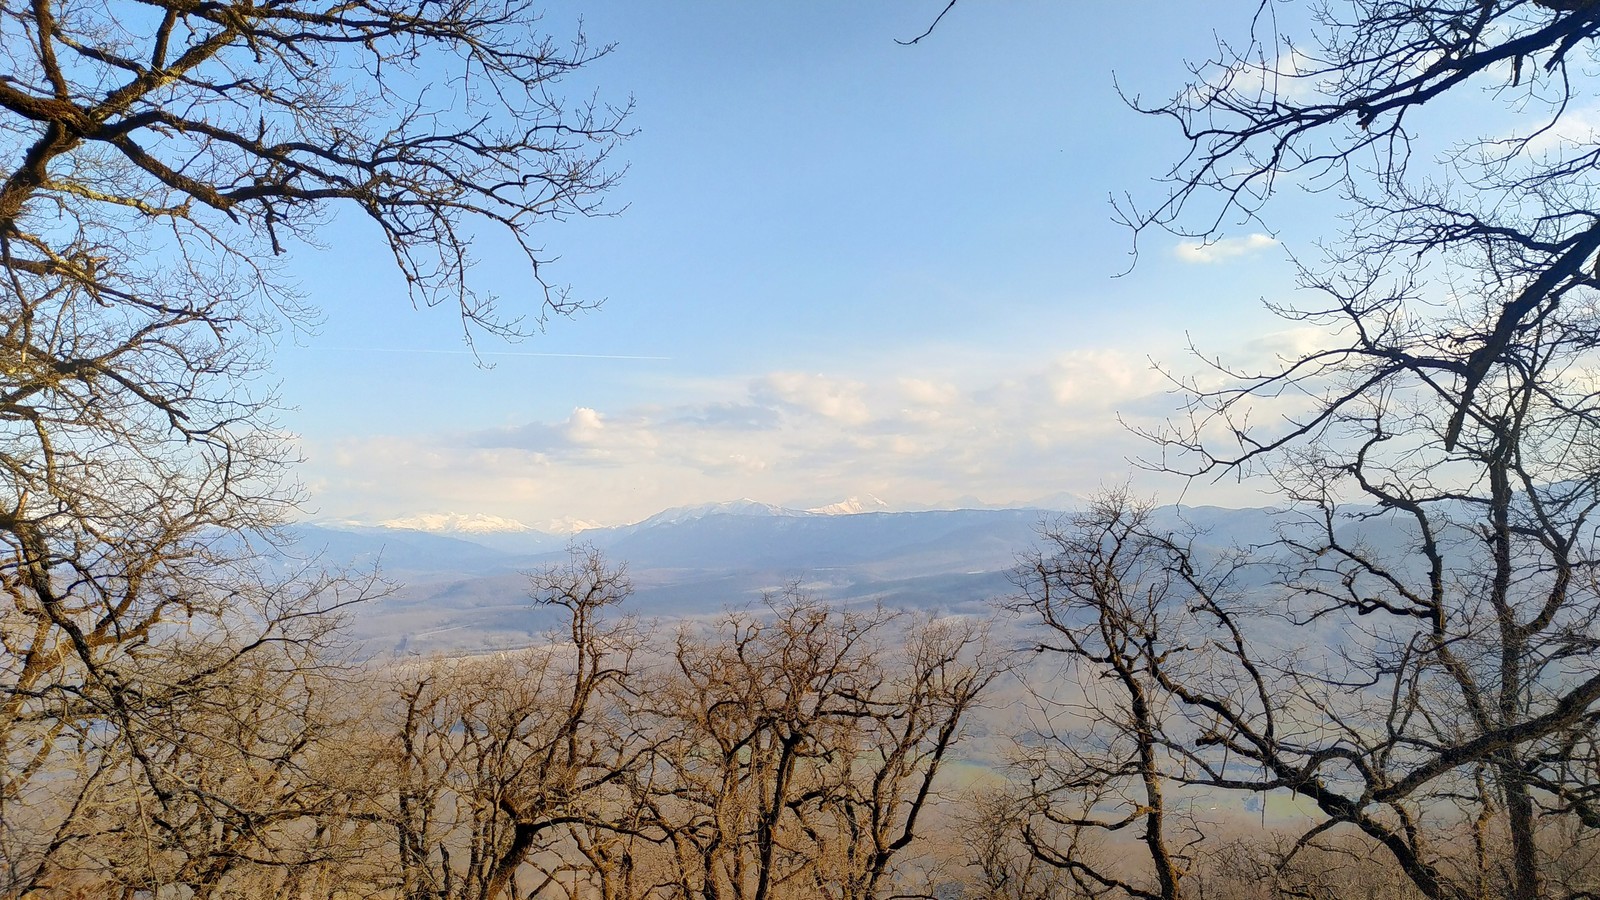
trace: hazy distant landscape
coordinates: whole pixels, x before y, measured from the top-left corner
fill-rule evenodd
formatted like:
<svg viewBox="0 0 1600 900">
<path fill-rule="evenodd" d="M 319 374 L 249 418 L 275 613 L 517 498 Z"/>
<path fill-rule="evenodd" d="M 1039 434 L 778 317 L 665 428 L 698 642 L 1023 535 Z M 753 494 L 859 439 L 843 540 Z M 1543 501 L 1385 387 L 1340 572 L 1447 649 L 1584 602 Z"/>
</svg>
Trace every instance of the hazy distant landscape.
<svg viewBox="0 0 1600 900">
<path fill-rule="evenodd" d="M 298 525 L 298 551 L 321 551 L 330 563 L 379 566 L 384 575 L 401 584 L 395 594 L 353 610 L 353 635 L 377 650 L 410 653 L 519 645 L 540 639 L 549 622 L 529 607 L 526 573 L 563 559 L 569 541 L 594 546 L 626 568 L 635 588 L 628 609 L 644 618 L 667 620 L 751 605 L 793 583 L 816 597 L 843 604 L 882 604 L 897 608 L 975 612 L 1008 588 L 1007 573 L 1047 513 L 1041 510 L 971 510 L 814 516 L 754 503 L 728 511 L 719 506 L 673 512 L 630 526 L 592 529 L 570 536 L 509 532 L 453 535 L 379 528 L 343 529 Z"/>
<path fill-rule="evenodd" d="M 628 610 L 670 628 L 675 619 L 749 607 L 793 584 L 818 599 L 847 606 L 880 604 L 893 609 L 986 616 L 995 612 L 993 602 L 1015 591 L 1011 574 L 1020 554 L 1037 544 L 1041 527 L 1061 521 L 1076 510 L 1043 508 L 938 510 L 905 512 L 819 513 L 788 509 L 746 500 L 667 510 L 633 525 L 588 529 L 572 535 L 554 535 L 501 523 L 438 531 L 350 525 L 295 525 L 295 554 L 319 555 L 329 564 L 360 569 L 374 567 L 397 586 L 391 595 L 351 609 L 351 635 L 374 657 L 519 646 L 543 639 L 551 617 L 532 608 L 527 598 L 527 574 L 563 560 L 569 545 L 592 546 L 626 568 L 635 589 Z M 1268 510 L 1203 507 L 1166 510 L 1162 519 L 1172 527 L 1198 529 L 1202 548 L 1270 543 L 1275 521 Z"/>
<path fill-rule="evenodd" d="M 0 900 L 1596 900 L 1600 884 L 1600 0 L 1309 0 L 1208 4 L 633 0 L 37 0 L 0 4 Z"/>
</svg>

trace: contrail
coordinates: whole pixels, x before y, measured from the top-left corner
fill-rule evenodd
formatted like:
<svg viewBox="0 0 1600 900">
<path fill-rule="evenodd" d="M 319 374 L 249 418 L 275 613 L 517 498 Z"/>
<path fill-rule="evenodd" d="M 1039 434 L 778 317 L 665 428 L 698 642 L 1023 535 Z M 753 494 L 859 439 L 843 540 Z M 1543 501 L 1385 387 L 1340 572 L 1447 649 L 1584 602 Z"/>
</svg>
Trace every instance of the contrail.
<svg viewBox="0 0 1600 900">
<path fill-rule="evenodd" d="M 480 351 L 456 349 L 400 348 L 370 347 L 293 347 L 298 350 L 326 352 L 458 355 L 513 357 L 525 357 L 657 361 L 671 361 L 673 357 L 638 355 L 620 355 L 518 351 Z"/>
</svg>

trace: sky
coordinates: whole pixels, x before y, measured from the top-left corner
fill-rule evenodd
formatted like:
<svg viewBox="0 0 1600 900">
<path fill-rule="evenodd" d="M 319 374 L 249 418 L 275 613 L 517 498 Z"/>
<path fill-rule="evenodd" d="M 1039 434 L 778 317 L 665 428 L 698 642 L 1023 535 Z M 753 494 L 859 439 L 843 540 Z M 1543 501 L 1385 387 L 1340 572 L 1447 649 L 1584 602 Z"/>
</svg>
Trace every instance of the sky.
<svg viewBox="0 0 1600 900">
<path fill-rule="evenodd" d="M 591 41 L 616 48 L 570 83 L 572 93 L 635 104 L 610 217 L 549 222 L 541 231 L 553 278 L 603 305 L 515 344 L 481 339 L 471 354 L 450 309 L 413 309 L 378 237 L 348 215 L 331 221 L 320 249 L 296 253 L 291 272 L 322 318 L 318 330 L 284 335 L 275 353 L 285 428 L 297 435 L 308 518 L 378 522 L 423 514 L 491 515 L 541 527 L 634 522 L 667 507 L 746 497 L 802 509 L 869 494 L 898 509 L 1012 503 L 1124 483 L 1161 498 L 1252 504 L 1251 488 L 1140 473 L 1129 462 L 1151 450 L 1127 425 L 1158 425 L 1178 404 L 1157 364 L 1182 374 L 1198 367 L 1187 346 L 1236 362 L 1267 360 L 1305 338 L 1261 308 L 1293 291 L 1289 252 L 1315 236 L 1314 219 L 1288 199 L 1282 221 L 1240 226 L 1204 249 L 1169 235 L 1145 235 L 1135 262 L 1132 235 L 1113 221 L 1112 196 L 1153 199 L 1184 148 L 1171 125 L 1132 112 L 1117 93 L 1170 97 L 1221 36 L 1242 37 L 1256 4 L 959 3 L 923 43 L 899 46 L 931 23 L 944 2 L 653 3 L 616 1 L 582 4 L 582 26 Z M 511 309 L 537 302 L 522 261 L 488 234 L 475 246 L 477 281 Z M 578 28 L 578 7 L 554 5 L 541 25 L 558 36 Z"/>
</svg>

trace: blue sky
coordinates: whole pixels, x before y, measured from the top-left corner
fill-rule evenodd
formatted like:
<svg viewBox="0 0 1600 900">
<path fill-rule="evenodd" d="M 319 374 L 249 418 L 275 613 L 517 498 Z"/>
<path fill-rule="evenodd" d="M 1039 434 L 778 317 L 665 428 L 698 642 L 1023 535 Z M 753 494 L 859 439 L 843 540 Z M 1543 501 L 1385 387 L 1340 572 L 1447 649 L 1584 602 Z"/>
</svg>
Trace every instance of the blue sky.
<svg viewBox="0 0 1600 900">
<path fill-rule="evenodd" d="M 1150 358 L 1187 370 L 1186 340 L 1235 359 L 1263 358 L 1300 338 L 1259 308 L 1292 287 L 1293 208 L 1270 240 L 1258 225 L 1239 227 L 1224 244 L 1199 252 L 1166 235 L 1147 238 L 1130 273 L 1131 235 L 1112 222 L 1111 195 L 1159 196 L 1154 181 L 1182 152 L 1174 129 L 1128 111 L 1113 87 L 1161 98 L 1184 84 L 1184 60 L 1207 56 L 1216 34 L 1242 35 L 1254 4 L 960 3 L 922 45 L 896 45 L 924 28 L 943 3 L 672 4 L 617 2 L 583 5 L 588 38 L 617 48 L 568 87 L 636 103 L 635 136 L 617 151 L 629 172 L 611 197 L 619 216 L 549 224 L 544 233 L 552 277 L 605 304 L 518 345 L 480 341 L 485 368 L 467 353 L 449 309 L 412 309 L 380 243 L 351 216 L 330 223 L 322 250 L 297 254 L 293 274 L 325 320 L 316 334 L 284 335 L 276 355 L 287 428 L 299 435 L 311 516 L 373 521 L 443 512 L 505 516 L 538 526 L 564 520 L 632 522 L 667 506 L 742 497 L 804 507 L 871 493 L 897 507 L 1014 501 L 1123 481 L 1141 445 L 1116 420 L 1157 421 L 1173 404 Z M 534 301 L 516 255 L 486 234 L 477 247 L 479 281 L 510 308 Z M 543 25 L 558 36 L 574 29 L 577 8 L 553 8 Z M 1143 478 L 1140 486 L 1172 496 L 1181 482 Z"/>
</svg>

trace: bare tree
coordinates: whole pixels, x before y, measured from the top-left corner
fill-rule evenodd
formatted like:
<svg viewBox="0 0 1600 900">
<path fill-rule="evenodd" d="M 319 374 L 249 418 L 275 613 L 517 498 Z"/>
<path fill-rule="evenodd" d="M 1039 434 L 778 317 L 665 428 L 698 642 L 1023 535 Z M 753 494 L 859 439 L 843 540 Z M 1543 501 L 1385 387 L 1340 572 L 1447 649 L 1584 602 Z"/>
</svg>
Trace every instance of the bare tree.
<svg viewBox="0 0 1600 900">
<path fill-rule="evenodd" d="M 1286 616 L 1332 652 L 1268 641 L 1213 596 L 1199 604 L 1240 639 L 1217 643 L 1223 669 L 1260 671 L 1273 690 L 1226 694 L 1152 672 L 1181 705 L 1209 711 L 1204 743 L 1262 766 L 1255 787 L 1284 786 L 1314 802 L 1327 818 L 1302 846 L 1349 826 L 1385 849 L 1426 896 L 1546 896 L 1561 832 L 1592 820 L 1587 757 L 1600 711 L 1600 680 L 1593 675 L 1600 605 L 1593 578 L 1597 492 L 1595 387 L 1586 369 L 1597 346 L 1593 318 L 1600 231 L 1593 214 L 1594 135 L 1570 129 L 1568 114 L 1591 101 L 1600 9 L 1556 0 L 1419 4 L 1356 0 L 1315 6 L 1261 4 L 1249 42 L 1224 46 L 1170 102 L 1145 109 L 1178 122 L 1191 151 L 1172 171 L 1171 195 L 1149 207 L 1123 206 L 1130 225 L 1217 239 L 1223 221 L 1261 216 L 1281 180 L 1328 190 L 1348 203 L 1342 232 L 1326 241 L 1326 262 L 1302 268 L 1303 299 L 1277 311 L 1326 335 L 1323 348 L 1257 371 L 1217 367 L 1215 387 L 1186 381 L 1190 416 L 1158 434 L 1163 466 L 1193 475 L 1259 474 L 1273 482 L 1290 514 L 1279 547 Z M 1462 103 L 1473 85 L 1490 132 L 1442 107 Z M 1417 123 L 1441 127 L 1451 118 L 1450 146 L 1419 144 Z M 1246 786 L 1192 752 L 1206 782 Z M 1311 32 L 1301 44 L 1281 37 L 1280 19 Z"/>
<path fill-rule="evenodd" d="M 393 722 L 378 749 L 377 765 L 393 771 L 391 783 L 377 785 L 376 817 L 394 831 L 392 865 L 372 875 L 380 885 L 392 877 L 401 897 L 449 900 L 492 900 L 561 888 L 563 874 L 589 879 L 581 851 L 594 832 L 626 830 L 631 819 L 624 783 L 640 766 L 648 746 L 634 726 L 616 713 L 621 693 L 628 690 L 636 638 L 632 623 L 605 618 L 631 590 L 623 571 L 608 566 L 594 550 L 576 551 L 567 562 L 533 576 L 536 601 L 564 611 L 567 628 L 551 645 L 464 659 L 440 660 L 396 672 L 390 685 Z"/>
<path fill-rule="evenodd" d="M 1486 247 L 1470 291 L 1442 302 L 1429 298 L 1412 272 L 1396 286 L 1378 287 L 1391 260 L 1376 258 L 1318 285 L 1333 302 L 1313 319 L 1343 322 L 1352 344 L 1299 357 L 1268 373 L 1230 372 L 1226 388 L 1194 391 L 1191 418 L 1157 437 L 1175 468 L 1188 459 L 1197 471 L 1259 471 L 1277 483 L 1283 501 L 1299 514 L 1283 530 L 1283 583 L 1296 594 L 1288 615 L 1337 649 L 1341 658 L 1306 666 L 1283 660 L 1280 687 L 1304 710 L 1315 709 L 1338 736 L 1304 759 L 1315 770 L 1337 765 L 1353 789 L 1318 800 L 1335 819 L 1356 824 L 1392 850 L 1428 896 L 1541 895 L 1540 816 L 1588 817 L 1589 783 L 1577 772 L 1595 726 L 1600 683 L 1592 674 L 1600 600 L 1593 579 L 1597 491 L 1592 388 L 1579 366 L 1594 347 L 1586 314 L 1572 294 L 1500 348 L 1484 379 L 1443 375 L 1457 363 L 1433 364 L 1460 347 L 1446 333 L 1468 333 L 1525 284 L 1526 272 L 1500 272 L 1493 248 Z M 1451 796 L 1464 804 L 1459 822 L 1480 846 L 1477 874 L 1452 874 L 1426 859 L 1436 846 L 1426 824 Z M 1273 735 L 1224 716 L 1257 757 L 1280 755 Z M 1276 423 L 1251 416 L 1261 401 L 1278 402 L 1289 391 L 1302 397 L 1300 411 Z M 1395 817 L 1386 824 L 1369 821 L 1358 810 L 1375 802 Z M 1425 305 L 1433 319 L 1456 322 L 1444 333 L 1407 310 Z M 1271 656 L 1258 645 L 1235 655 Z M 1503 836 L 1506 856 L 1489 851 Z"/>
<path fill-rule="evenodd" d="M 1291 872 L 1307 854 L 1350 853 L 1349 832 L 1380 848 L 1426 897 L 1587 896 L 1592 888 L 1563 874 L 1593 841 L 1591 747 L 1600 713 L 1594 509 L 1600 504 L 1593 374 L 1600 239 L 1595 207 L 1596 135 L 1576 121 L 1595 100 L 1600 6 L 1563 0 L 1497 0 L 1433 3 L 1345 0 L 1327 3 L 1260 2 L 1247 42 L 1226 42 L 1168 102 L 1134 107 L 1176 123 L 1188 150 L 1168 174 L 1170 192 L 1151 203 L 1129 197 L 1119 210 L 1138 235 L 1157 229 L 1211 242 L 1231 224 L 1266 222 L 1279 185 L 1311 188 L 1344 205 L 1343 228 L 1323 241 L 1325 261 L 1301 266 L 1302 298 L 1275 311 L 1324 335 L 1322 348 L 1250 370 L 1214 364 L 1203 380 L 1178 379 L 1189 415 L 1150 435 L 1160 448 L 1151 465 L 1195 477 L 1262 476 L 1287 508 L 1281 542 L 1253 560 L 1280 567 L 1280 588 L 1244 603 L 1170 537 L 1153 542 L 1145 566 L 1169 572 L 1192 622 L 1175 629 L 1171 617 L 1142 649 L 1143 610 L 1122 608 L 1112 635 L 1086 630 L 1109 604 L 1091 590 L 1087 619 L 1068 621 L 1070 651 L 1122 686 L 1129 703 L 1120 734 L 1136 749 L 1146 728 L 1124 672 L 1135 672 L 1170 705 L 1152 742 L 1175 756 L 1187 784 L 1256 792 L 1287 790 L 1314 806 L 1321 818 L 1277 858 L 1278 871 Z M 1273 613 L 1302 630 L 1298 641 L 1261 625 Z M 1103 551 L 1063 548 L 1092 561 Z"/>
<path fill-rule="evenodd" d="M 683 633 L 677 644 L 674 675 L 649 693 L 667 739 L 662 745 L 653 807 L 671 848 L 657 888 L 666 896 L 726 900 L 816 896 L 855 900 L 880 897 L 896 879 L 895 865 L 915 841 L 920 818 L 930 804 L 941 765 L 962 735 L 962 722 L 997 671 L 983 653 L 980 631 L 958 623 L 928 623 L 910 631 L 903 661 L 884 648 L 893 618 L 883 613 L 842 613 L 792 594 L 776 601 L 768 616 L 732 614 L 711 634 Z"/>
<path fill-rule="evenodd" d="M 1044 548 L 1027 555 L 1014 574 L 1021 593 L 1009 603 L 1043 627 L 1033 651 L 1065 656 L 1063 670 L 1082 697 L 1054 697 L 1046 685 L 1035 685 L 1035 696 L 1045 708 L 1048 730 L 1022 737 L 1018 765 L 1029 780 L 1022 837 L 1037 859 L 1064 870 L 1091 897 L 1110 891 L 1148 900 L 1179 900 L 1200 833 L 1169 806 L 1168 791 L 1179 769 L 1169 757 L 1167 696 L 1152 669 L 1162 664 L 1156 658 L 1181 641 L 1190 623 L 1187 587 L 1166 564 L 1168 546 L 1151 527 L 1149 506 L 1136 503 L 1124 491 L 1105 494 L 1070 520 L 1043 528 Z M 1126 830 L 1136 831 L 1148 858 L 1147 871 L 1130 874 L 1127 863 L 1108 865 L 1093 855 L 1101 849 L 1096 833 L 1113 836 Z M 1064 734 L 1056 730 L 1058 708 L 1074 721 Z"/>
<path fill-rule="evenodd" d="M 1342 194 L 1351 202 L 1346 231 L 1331 254 L 1334 269 L 1396 254 L 1445 263 L 1458 253 L 1491 254 L 1515 283 L 1478 319 L 1423 329 L 1422 340 L 1386 361 L 1395 370 L 1459 382 L 1460 403 L 1446 427 L 1446 447 L 1454 447 L 1474 391 L 1510 350 L 1514 336 L 1560 307 L 1566 294 L 1591 288 L 1600 235 L 1587 203 L 1597 158 L 1592 136 L 1571 128 L 1569 115 L 1593 99 L 1596 86 L 1588 69 L 1600 34 L 1600 12 L 1587 3 L 1564 0 L 1463 0 L 1422 6 L 1385 0 L 1351 0 L 1326 4 L 1260 3 L 1247 42 L 1219 42 L 1218 55 L 1192 68 L 1196 79 L 1166 104 L 1134 107 L 1178 123 L 1190 151 L 1168 174 L 1171 193 L 1153 205 L 1122 204 L 1124 217 L 1138 232 L 1156 226 L 1209 240 L 1220 236 L 1225 221 L 1257 219 L 1282 181 Z M 1450 134 L 1451 145 L 1414 145 L 1418 122 L 1437 129 L 1464 119 L 1443 107 L 1464 101 L 1471 93 L 1484 108 L 1483 122 L 1509 111 L 1509 130 Z M 1290 29 L 1311 35 L 1299 43 L 1284 35 Z M 1368 302 L 1382 303 L 1381 288 L 1374 287 Z"/>
<path fill-rule="evenodd" d="M 962 861 L 967 870 L 962 896 L 980 900 L 1063 900 L 1083 895 L 1063 867 L 1047 864 L 1026 842 L 1022 825 L 1027 819 L 1031 797 L 1014 795 L 1006 790 L 974 792 L 967 798 L 966 811 L 956 819 L 960 843 L 966 853 Z"/>
<path fill-rule="evenodd" d="M 398 6 L 296 2 L 273 4 L 50 0 L 0 7 L 0 143 L 9 161 L 0 177 L 0 647 L 0 868 L 9 892 L 45 891 L 63 883 L 59 866 L 101 826 L 89 800 L 115 782 L 148 813 L 167 804 L 202 803 L 218 823 L 252 818 L 218 785 L 185 777 L 197 746 L 166 726 L 198 697 L 301 638 L 311 613 L 352 599 L 315 574 L 298 587 L 252 562 L 296 497 L 282 482 L 287 455 L 272 418 L 272 398 L 255 389 L 272 329 L 305 326 L 309 317 L 276 261 L 307 243 L 340 205 L 363 214 L 386 243 L 416 302 L 457 304 L 468 330 L 524 331 L 517 313 L 502 315 L 467 280 L 469 242 L 490 228 L 509 236 L 528 257 L 538 297 L 527 325 L 574 304 L 542 279 L 533 230 L 549 219 L 598 211 L 596 196 L 615 179 L 605 160 L 623 111 L 563 101 L 556 82 L 606 51 L 578 40 L 566 48 L 537 34 L 531 8 L 517 1 Z M 171 810 L 147 845 L 164 854 L 180 833 L 202 838 Z M 174 876 L 186 862 L 145 866 Z"/>
<path fill-rule="evenodd" d="M 1192 546 L 1154 529 L 1121 497 L 1099 505 L 1072 530 L 1050 534 L 1052 546 L 1026 569 L 1024 601 L 1055 637 L 1040 646 L 1065 652 L 1077 663 L 1088 733 L 1046 733 L 1026 763 L 1045 829 L 1024 832 L 1040 857 L 1089 878 L 1079 885 L 1140 896 L 1172 896 L 1192 857 L 1161 846 L 1172 822 L 1165 786 L 1267 795 L 1282 790 L 1316 809 L 1312 824 L 1274 858 L 1284 889 L 1306 890 L 1306 858 L 1369 857 L 1347 843 L 1355 834 L 1383 851 L 1426 897 L 1546 896 L 1550 875 L 1597 846 L 1589 830 L 1582 745 L 1593 732 L 1593 592 L 1558 563 L 1530 555 L 1576 546 L 1519 519 L 1496 563 L 1496 533 L 1450 521 L 1448 515 L 1477 513 L 1467 497 L 1450 492 L 1399 517 L 1385 508 L 1362 507 L 1346 520 L 1326 494 L 1308 505 L 1325 517 L 1312 523 L 1290 517 L 1275 557 L 1224 555 L 1203 567 Z M 1079 854 L 1085 829 L 1115 831 L 1140 821 L 1156 888 L 1134 884 Z M 1239 587 L 1240 565 L 1280 568 L 1287 596 L 1258 583 L 1253 598 Z M 1562 519 L 1541 483 L 1529 477 L 1549 528 Z M 1263 625 L 1279 615 L 1305 632 L 1287 634 Z M 1593 887 L 1563 874 L 1567 894 L 1578 897 Z M 1345 472 L 1366 475 L 1368 456 Z M 1390 479 L 1419 491 L 1428 481 Z"/>
<path fill-rule="evenodd" d="M 196 897 L 231 896 L 299 883 L 337 852 L 318 838 L 323 821 L 338 820 L 351 795 L 317 775 L 317 762 L 341 733 L 328 699 L 340 689 L 341 669 L 328 658 L 329 598 L 353 587 L 303 580 L 285 585 L 235 582 L 234 620 L 190 629 L 164 626 L 83 668 L 70 655 L 17 711 L 8 731 L 10 757 L 0 801 L 0 888 L 9 896 L 69 896 L 74 890 L 98 894 L 182 887 Z"/>
<path fill-rule="evenodd" d="M 621 111 L 563 101 L 556 81 L 606 52 L 577 37 L 568 47 L 538 35 L 535 9 L 516 0 L 489 0 L 409 9 L 311 2 L 177 6 L 156 2 L 69 2 L 8 7 L 6 55 L 13 73 L 0 88 L 4 133 L 16 159 L 0 192 L 0 235 L 17 292 L 38 297 L 52 284 L 148 313 L 185 311 L 209 321 L 195 301 L 208 296 L 281 297 L 261 260 L 289 251 L 291 239 L 312 239 L 334 203 L 346 202 L 378 227 L 418 300 L 452 299 L 469 320 L 493 328 L 513 327 L 466 285 L 467 246 L 478 224 L 502 229 L 521 245 L 537 276 L 540 264 L 530 233 L 542 220 L 597 210 L 596 195 L 614 181 L 604 162 L 618 131 Z M 568 302 L 558 293 L 546 292 L 547 310 L 560 311 Z M 115 252 L 136 235 L 135 253 Z M 232 280 L 234 292 L 214 289 Z"/>
</svg>

